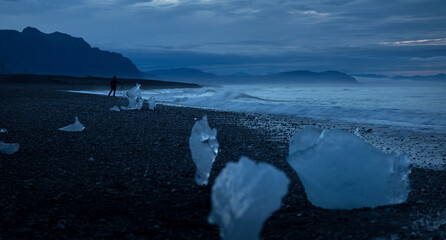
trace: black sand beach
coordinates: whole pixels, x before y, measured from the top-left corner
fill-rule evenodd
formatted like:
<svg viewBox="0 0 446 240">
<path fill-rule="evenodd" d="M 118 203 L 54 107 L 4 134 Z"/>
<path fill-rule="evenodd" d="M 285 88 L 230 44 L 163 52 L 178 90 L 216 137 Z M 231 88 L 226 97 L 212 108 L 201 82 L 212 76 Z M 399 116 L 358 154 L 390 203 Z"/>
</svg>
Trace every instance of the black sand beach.
<svg viewBox="0 0 446 240">
<path fill-rule="evenodd" d="M 288 166 L 286 159 L 290 135 L 307 125 L 320 125 L 324 127 L 339 127 L 353 132 L 356 126 L 347 124 L 326 123 L 309 119 L 287 119 L 276 116 L 270 118 L 254 114 L 221 112 L 199 109 L 158 105 L 155 111 L 150 111 L 146 104 L 141 111 L 108 111 L 115 105 L 126 105 L 126 99 L 64 92 L 42 85 L 19 84 L 15 85 L 2 83 L 0 87 L 0 127 L 8 129 L 8 133 L 0 133 L 0 140 L 9 143 L 20 143 L 20 151 L 12 155 L 0 155 L 0 239 L 219 239 L 219 228 L 206 222 L 210 211 L 210 194 L 215 178 L 227 162 L 236 161 L 242 156 L 272 164 L 286 173 L 291 181 L 288 194 L 283 201 L 282 207 L 267 220 L 261 234 L 261 239 L 446 239 L 446 170 L 437 170 L 415 166 L 410 176 L 411 192 L 407 202 L 399 205 L 349 211 L 327 210 L 312 206 L 306 199 L 303 187 L 293 169 Z M 194 181 L 195 167 L 191 159 L 188 141 L 195 118 L 200 118 L 207 113 L 210 126 L 217 128 L 220 151 L 213 168 L 208 186 L 197 186 Z M 365 138 L 385 149 L 394 150 L 393 146 L 433 156 L 444 154 L 444 149 L 425 150 L 425 138 L 432 136 L 444 146 L 445 135 L 413 133 L 399 137 L 387 137 L 385 141 L 375 140 L 382 138 L 367 126 L 360 129 Z M 86 128 L 82 133 L 72 133 L 57 131 L 61 127 L 73 123 L 75 115 Z M 287 124 L 288 128 L 266 131 L 260 126 L 268 126 L 278 119 Z M 412 138 L 410 146 L 401 140 Z"/>
</svg>

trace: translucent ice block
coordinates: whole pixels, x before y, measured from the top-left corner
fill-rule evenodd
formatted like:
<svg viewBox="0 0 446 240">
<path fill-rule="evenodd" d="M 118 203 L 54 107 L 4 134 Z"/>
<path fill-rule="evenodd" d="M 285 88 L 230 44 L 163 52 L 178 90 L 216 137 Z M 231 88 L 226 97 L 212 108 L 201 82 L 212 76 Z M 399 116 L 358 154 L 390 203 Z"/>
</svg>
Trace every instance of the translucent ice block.
<svg viewBox="0 0 446 240">
<path fill-rule="evenodd" d="M 119 113 L 120 110 L 118 106 L 115 106 L 109 109 L 111 111 L 118 111 Z"/>
<path fill-rule="evenodd" d="M 129 104 L 127 107 L 123 106 L 121 106 L 121 109 L 124 110 L 140 110 L 142 107 L 144 101 L 141 96 L 140 84 L 136 84 L 136 86 L 126 92 L 126 96 L 129 102 Z"/>
<path fill-rule="evenodd" d="M 10 155 L 13 154 L 19 150 L 20 144 L 16 143 L 5 143 L 1 141 L 0 142 L 0 151 L 2 154 L 6 154 Z"/>
<path fill-rule="evenodd" d="M 354 134 L 340 130 L 324 130 L 314 127 L 308 127 L 296 133 L 291 141 L 288 162 L 297 173 L 304 186 L 307 198 L 313 205 L 329 209 L 351 209 L 365 207 L 374 207 L 405 202 L 409 193 L 409 159 L 406 155 L 387 154 L 365 142 Z"/>
<path fill-rule="evenodd" d="M 203 120 L 196 121 L 192 129 L 191 135 L 189 141 L 192 159 L 196 166 L 196 171 L 195 180 L 198 185 L 206 185 L 208 182 L 208 180 L 213 163 L 218 154 L 218 149 L 219 145 L 217 139 L 217 130 L 209 127 L 206 114 L 202 119 Z"/>
<path fill-rule="evenodd" d="M 64 127 L 60 128 L 58 129 L 62 131 L 73 132 L 80 132 L 84 130 L 85 128 L 79 121 L 77 116 L 75 117 L 75 121 L 74 123 Z"/>
<path fill-rule="evenodd" d="M 272 213 L 280 208 L 282 199 L 287 194 L 289 181 L 286 175 L 281 171 L 269 164 L 263 163 L 258 164 L 246 157 L 242 157 L 238 163 L 228 163 L 218 176 L 212 188 L 212 210 L 208 220 L 210 223 L 219 225 L 221 239 L 231 240 L 259 239 L 259 235 L 265 221 Z"/>
</svg>

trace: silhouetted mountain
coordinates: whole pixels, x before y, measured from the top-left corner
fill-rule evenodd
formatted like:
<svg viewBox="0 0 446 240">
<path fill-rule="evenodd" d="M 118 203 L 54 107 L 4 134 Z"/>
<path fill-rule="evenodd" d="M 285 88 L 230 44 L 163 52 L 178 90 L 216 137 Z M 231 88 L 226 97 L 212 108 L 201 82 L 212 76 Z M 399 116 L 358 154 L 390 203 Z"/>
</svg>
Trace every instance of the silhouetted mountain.
<svg viewBox="0 0 446 240">
<path fill-rule="evenodd" d="M 374 74 L 354 74 L 356 75 L 352 75 L 355 76 L 359 77 L 374 78 L 388 78 L 388 77 L 384 75 Z"/>
<path fill-rule="evenodd" d="M 276 81 L 280 81 L 284 82 L 285 81 L 289 83 L 357 83 L 356 79 L 349 75 L 336 71 L 314 72 L 309 71 L 305 70 L 300 70 L 298 71 L 282 72 L 275 74 L 267 76 L 267 78 Z"/>
<path fill-rule="evenodd" d="M 209 73 L 204 72 L 200 70 L 188 68 L 173 68 L 175 69 L 154 70 L 145 72 L 148 76 L 152 76 L 169 77 L 174 78 L 178 77 L 183 78 L 209 78 L 216 77 L 216 75 Z"/>
<path fill-rule="evenodd" d="M 145 72 L 146 76 L 151 78 L 169 81 L 188 82 L 202 84 L 247 84 L 270 83 L 289 83 L 312 84 L 336 84 L 340 83 L 345 84 L 354 84 L 358 82 L 355 79 L 347 74 L 335 71 L 328 71 L 319 73 L 308 71 L 300 71 L 284 72 L 268 75 L 239 75 L 221 76 L 201 71 L 196 69 L 182 68 L 173 69 L 156 70 Z"/>
<path fill-rule="evenodd" d="M 446 74 L 441 73 L 441 74 L 434 75 L 418 76 L 420 75 L 412 76 L 396 76 L 392 77 L 392 79 L 397 80 L 406 80 L 425 81 L 434 81 L 438 82 L 439 81 L 446 82 Z"/>
<path fill-rule="evenodd" d="M 76 38 L 66 34 L 57 32 L 49 34 L 42 33 L 37 28 L 27 27 L 22 32 L 11 30 L 0 30 L 0 59 L 3 63 L 5 73 L 38 74 L 68 75 L 75 76 L 111 76 L 116 75 L 120 76 L 135 77 L 140 76 L 140 72 L 131 61 L 120 54 L 101 50 L 97 48 L 93 48 L 85 41 L 81 38 Z"/>
<path fill-rule="evenodd" d="M 241 77 L 247 77 L 252 75 L 242 72 L 237 72 L 228 76 L 232 76 Z"/>
<path fill-rule="evenodd" d="M 144 75 L 153 79 L 157 79 L 167 81 L 185 82 L 189 83 L 206 84 L 216 84 L 221 82 L 217 81 L 222 77 L 211 73 L 207 73 L 200 70 L 188 68 L 175 68 L 173 69 L 169 69 L 155 70 L 144 72 Z"/>
</svg>

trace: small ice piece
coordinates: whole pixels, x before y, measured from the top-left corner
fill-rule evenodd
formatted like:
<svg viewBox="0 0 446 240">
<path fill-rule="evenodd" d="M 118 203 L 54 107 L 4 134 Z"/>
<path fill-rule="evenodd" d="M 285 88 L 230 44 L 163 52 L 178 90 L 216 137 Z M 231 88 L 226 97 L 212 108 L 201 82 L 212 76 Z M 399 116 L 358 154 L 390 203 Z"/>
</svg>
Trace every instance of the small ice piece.
<svg viewBox="0 0 446 240">
<path fill-rule="evenodd" d="M 208 220 L 211 224 L 215 224 L 219 225 L 221 238 L 227 240 L 259 239 L 259 235 L 265 221 L 272 213 L 280 208 L 282 199 L 288 193 L 288 188 L 289 180 L 285 174 L 271 165 L 266 163 L 261 163 L 257 164 L 253 161 L 246 157 L 241 157 L 238 163 L 227 163 L 216 179 L 212 189 L 212 209 Z"/>
<path fill-rule="evenodd" d="M 127 107 L 123 106 L 121 106 L 121 109 L 124 110 L 140 110 L 142 107 L 144 101 L 141 96 L 141 92 L 140 87 L 141 85 L 137 83 L 135 87 L 126 92 L 126 96 L 129 102 L 129 104 Z"/>
<path fill-rule="evenodd" d="M 0 151 L 1 153 L 10 155 L 13 154 L 19 150 L 20 144 L 18 143 L 5 143 L 2 141 L 0 141 Z"/>
<path fill-rule="evenodd" d="M 73 132 L 80 132 L 84 130 L 85 128 L 79 121 L 77 115 L 75 118 L 75 122 L 72 124 L 58 129 L 62 131 Z"/>
<path fill-rule="evenodd" d="M 157 104 L 156 99 L 154 97 L 150 97 L 148 100 L 149 108 L 150 110 L 154 110 Z"/>
<path fill-rule="evenodd" d="M 361 135 L 358 127 L 357 127 L 354 132 L 355 135 L 360 138 L 363 139 L 362 135 Z"/>
<path fill-rule="evenodd" d="M 112 111 L 116 111 L 119 112 L 120 110 L 118 106 L 114 106 L 108 110 Z"/>
<path fill-rule="evenodd" d="M 308 127 L 296 133 L 291 141 L 288 162 L 297 173 L 303 184 L 308 199 L 313 205 L 328 209 L 352 209 L 366 207 L 374 207 L 401 203 L 406 201 L 410 191 L 408 176 L 410 172 L 409 165 L 409 159 L 406 155 L 387 154 L 360 139 L 352 133 L 336 129 L 332 130 L 324 130 L 314 127 Z"/>
<path fill-rule="evenodd" d="M 0 133 L 7 133 L 8 131 L 8 130 L 4 128 L 0 128 Z"/>
<path fill-rule="evenodd" d="M 96 160 L 92 157 L 91 157 L 87 160 L 91 161 L 95 161 Z"/>
<path fill-rule="evenodd" d="M 207 185 L 210 172 L 212 168 L 213 163 L 218 154 L 218 149 L 219 145 L 217 139 L 217 130 L 209 127 L 206 114 L 200 121 L 196 121 L 192 129 L 191 135 L 189 139 L 189 143 L 192 157 L 197 169 L 196 171 L 195 180 L 198 185 Z"/>
</svg>

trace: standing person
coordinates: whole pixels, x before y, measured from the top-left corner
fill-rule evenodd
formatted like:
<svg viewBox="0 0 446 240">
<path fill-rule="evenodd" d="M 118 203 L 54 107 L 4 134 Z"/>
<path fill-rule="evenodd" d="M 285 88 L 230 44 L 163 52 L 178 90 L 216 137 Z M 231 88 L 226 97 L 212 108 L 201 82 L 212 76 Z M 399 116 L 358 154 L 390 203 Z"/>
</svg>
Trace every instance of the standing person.
<svg viewBox="0 0 446 240">
<path fill-rule="evenodd" d="M 111 90 L 110 91 L 108 95 L 109 97 L 113 90 L 113 96 L 115 96 L 116 89 L 117 85 L 117 83 L 121 85 L 122 86 L 124 85 L 121 82 L 117 81 L 117 80 L 116 76 L 114 76 L 110 83 Z"/>
</svg>

